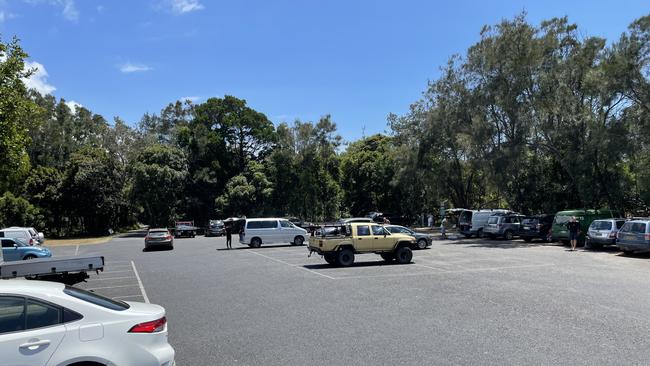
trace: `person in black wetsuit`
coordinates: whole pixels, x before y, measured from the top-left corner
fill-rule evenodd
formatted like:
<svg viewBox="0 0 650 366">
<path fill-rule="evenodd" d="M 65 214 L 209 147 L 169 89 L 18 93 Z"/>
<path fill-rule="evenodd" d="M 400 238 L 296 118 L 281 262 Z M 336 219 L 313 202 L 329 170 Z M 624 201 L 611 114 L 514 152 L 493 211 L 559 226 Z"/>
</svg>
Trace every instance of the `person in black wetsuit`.
<svg viewBox="0 0 650 366">
<path fill-rule="evenodd" d="M 569 237 L 571 245 L 571 251 L 575 251 L 577 243 L 578 238 L 580 234 L 580 223 L 577 221 L 575 216 L 574 215 L 566 225 L 567 229 L 569 232 Z"/>
<path fill-rule="evenodd" d="M 232 249 L 232 226 L 231 224 L 227 224 L 225 227 L 227 249 Z"/>
</svg>

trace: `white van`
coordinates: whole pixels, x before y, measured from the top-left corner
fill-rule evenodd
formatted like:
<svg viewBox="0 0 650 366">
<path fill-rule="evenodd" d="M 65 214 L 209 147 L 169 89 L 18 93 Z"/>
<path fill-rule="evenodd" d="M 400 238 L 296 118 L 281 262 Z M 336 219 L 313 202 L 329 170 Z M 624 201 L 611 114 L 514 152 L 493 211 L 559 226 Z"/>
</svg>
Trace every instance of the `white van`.
<svg viewBox="0 0 650 366">
<path fill-rule="evenodd" d="M 506 209 L 484 209 L 482 210 L 466 210 L 462 211 L 459 217 L 459 232 L 469 238 L 475 235 L 478 237 L 483 237 L 484 232 L 484 228 L 488 221 L 489 217 L 497 213 L 506 214 L 514 212 Z"/>
<path fill-rule="evenodd" d="M 240 233 L 240 243 L 248 245 L 257 248 L 264 244 L 283 244 L 302 245 L 308 236 L 307 230 L 297 227 L 287 219 L 281 218 L 255 218 L 253 219 L 246 219 L 242 230 Z"/>
</svg>

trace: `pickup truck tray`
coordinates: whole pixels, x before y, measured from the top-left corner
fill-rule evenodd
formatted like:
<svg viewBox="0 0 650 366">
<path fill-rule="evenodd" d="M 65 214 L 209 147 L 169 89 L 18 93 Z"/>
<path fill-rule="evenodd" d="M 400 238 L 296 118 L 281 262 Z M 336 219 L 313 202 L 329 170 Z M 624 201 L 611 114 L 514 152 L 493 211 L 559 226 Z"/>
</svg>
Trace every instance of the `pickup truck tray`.
<svg viewBox="0 0 650 366">
<path fill-rule="evenodd" d="M 8 262 L 0 262 L 0 279 L 30 276 L 50 275 L 73 272 L 82 272 L 103 270 L 104 264 L 104 256 L 86 255 L 84 256 L 67 256 L 52 258 L 40 258 L 28 260 Z"/>
</svg>

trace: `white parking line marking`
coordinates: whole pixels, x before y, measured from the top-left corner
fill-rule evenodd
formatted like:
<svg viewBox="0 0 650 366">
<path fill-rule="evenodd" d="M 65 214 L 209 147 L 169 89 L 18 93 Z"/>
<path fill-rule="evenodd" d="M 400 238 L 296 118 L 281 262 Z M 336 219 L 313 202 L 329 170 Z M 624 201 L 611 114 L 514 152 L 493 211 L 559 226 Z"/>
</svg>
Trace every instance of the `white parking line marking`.
<svg viewBox="0 0 650 366">
<path fill-rule="evenodd" d="M 109 286 L 103 287 L 87 288 L 88 291 L 99 290 L 108 289 L 121 288 L 134 287 L 138 287 L 137 283 L 136 285 L 127 285 Z"/>
<path fill-rule="evenodd" d="M 130 298 L 143 297 L 142 294 L 136 294 L 138 295 L 134 295 L 118 296 L 112 298 L 114 299 L 119 299 Z"/>
<path fill-rule="evenodd" d="M 142 297 L 143 297 L 145 302 L 148 303 L 150 303 L 149 299 L 147 295 L 141 280 L 134 263 L 135 262 L 131 261 L 131 264 L 139 286 L 142 293 Z"/>
<path fill-rule="evenodd" d="M 287 265 L 291 267 L 298 268 L 318 275 L 321 276 L 334 280 L 338 279 L 306 268 L 301 265 L 296 265 L 277 259 L 268 256 L 251 250 L 250 251 L 246 251 L 257 255 L 258 255 L 276 262 L 281 263 Z"/>
<path fill-rule="evenodd" d="M 103 271 L 104 274 L 111 273 L 111 274 L 114 273 L 121 273 L 132 272 L 132 270 L 124 270 L 112 271 L 110 270 L 106 271 L 107 270 Z"/>
<path fill-rule="evenodd" d="M 75 250 L 75 254 L 73 255 L 77 256 L 78 255 L 79 245 L 77 245 Z"/>
<path fill-rule="evenodd" d="M 131 279 L 136 279 L 136 277 L 130 276 L 126 277 L 105 277 L 93 279 L 93 281 L 110 280 L 114 280 Z"/>
</svg>

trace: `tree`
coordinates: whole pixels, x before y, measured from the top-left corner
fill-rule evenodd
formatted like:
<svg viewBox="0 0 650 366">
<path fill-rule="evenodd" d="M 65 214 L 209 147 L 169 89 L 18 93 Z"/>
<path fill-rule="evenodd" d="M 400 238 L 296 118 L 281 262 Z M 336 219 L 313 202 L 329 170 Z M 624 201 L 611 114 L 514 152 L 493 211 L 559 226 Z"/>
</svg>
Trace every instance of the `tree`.
<svg viewBox="0 0 650 366">
<path fill-rule="evenodd" d="M 30 166 L 27 148 L 30 142 L 29 131 L 33 126 L 31 121 L 35 121 L 40 111 L 38 107 L 28 96 L 23 79 L 30 77 L 35 70 L 25 70 L 25 60 L 28 56 L 20 46 L 18 41 L 15 37 L 10 43 L 4 44 L 0 38 L 0 191 L 4 191 L 14 186 L 20 177 L 25 175 Z"/>
<path fill-rule="evenodd" d="M 31 204 L 24 198 L 15 196 L 10 192 L 5 192 L 0 198 L 0 227 L 17 226 L 42 226 L 42 217 L 38 209 Z"/>
<path fill-rule="evenodd" d="M 188 174 L 186 157 L 182 151 L 173 147 L 158 144 L 146 147 L 137 157 L 132 169 L 133 181 L 132 196 L 135 202 L 141 208 L 140 221 L 153 226 L 168 226 L 176 218 L 179 205 L 178 199 L 183 196 L 184 184 Z"/>
</svg>

